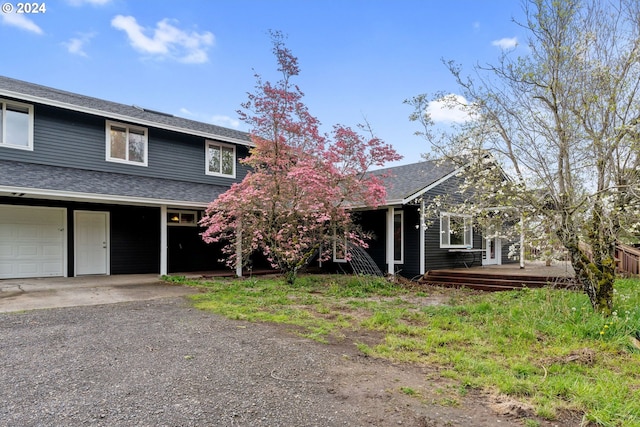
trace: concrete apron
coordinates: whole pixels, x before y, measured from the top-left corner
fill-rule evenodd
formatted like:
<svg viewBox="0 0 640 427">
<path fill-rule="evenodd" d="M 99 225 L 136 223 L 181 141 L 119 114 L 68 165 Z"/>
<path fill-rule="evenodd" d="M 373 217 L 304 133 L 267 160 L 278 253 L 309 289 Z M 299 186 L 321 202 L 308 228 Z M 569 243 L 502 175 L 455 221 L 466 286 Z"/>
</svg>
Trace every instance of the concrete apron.
<svg viewBox="0 0 640 427">
<path fill-rule="evenodd" d="M 13 312 L 37 309 L 109 304 L 122 302 L 148 300 L 160 298 L 183 296 L 199 292 L 195 289 L 184 286 L 168 284 L 159 280 L 157 274 L 145 275 L 85 276 L 80 277 L 64 278 L 59 277 L 51 278 L 9 279 L 0 280 L 0 312 Z"/>
</svg>

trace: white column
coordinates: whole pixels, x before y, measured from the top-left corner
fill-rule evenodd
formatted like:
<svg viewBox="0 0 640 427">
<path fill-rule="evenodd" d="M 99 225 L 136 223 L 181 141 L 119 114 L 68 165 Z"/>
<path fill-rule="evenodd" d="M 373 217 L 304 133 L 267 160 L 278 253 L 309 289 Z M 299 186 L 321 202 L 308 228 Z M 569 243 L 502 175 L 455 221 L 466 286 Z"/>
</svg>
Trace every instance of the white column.
<svg viewBox="0 0 640 427">
<path fill-rule="evenodd" d="M 167 206 L 163 204 L 160 208 L 160 269 L 160 275 L 166 275 L 168 270 L 168 249 L 167 226 Z"/>
<path fill-rule="evenodd" d="M 520 235 L 520 268 L 523 269 L 525 268 L 525 259 L 524 261 L 525 253 L 525 239 L 524 220 L 524 216 L 522 210 L 520 213 L 520 226 L 521 230 Z"/>
<path fill-rule="evenodd" d="M 420 244 L 419 253 L 420 258 L 419 267 L 419 274 L 424 275 L 426 271 L 425 262 L 425 217 L 424 219 L 425 211 L 425 204 L 424 199 L 420 201 L 421 203 L 419 214 L 420 214 L 419 229 L 419 246 Z"/>
<path fill-rule="evenodd" d="M 388 269 L 388 275 L 395 276 L 394 253 L 394 207 L 388 207 L 387 216 L 387 234 L 386 239 L 387 247 L 386 254 Z"/>
<path fill-rule="evenodd" d="M 241 225 L 242 224 L 238 223 L 238 228 L 236 234 L 236 277 L 242 277 L 242 266 L 243 262 L 242 255 L 242 230 Z"/>
</svg>

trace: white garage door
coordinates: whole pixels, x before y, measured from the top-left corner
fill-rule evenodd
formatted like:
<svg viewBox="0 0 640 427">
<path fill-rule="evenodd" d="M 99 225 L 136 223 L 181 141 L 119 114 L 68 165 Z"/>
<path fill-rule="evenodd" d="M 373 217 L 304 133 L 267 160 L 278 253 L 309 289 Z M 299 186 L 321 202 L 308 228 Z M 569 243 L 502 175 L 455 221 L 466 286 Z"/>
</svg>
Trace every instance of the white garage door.
<svg viewBox="0 0 640 427">
<path fill-rule="evenodd" d="M 66 208 L 52 208 L 0 205 L 0 279 L 7 278 L 20 278 L 54 276 L 64 276 L 65 256 L 65 234 Z"/>
</svg>

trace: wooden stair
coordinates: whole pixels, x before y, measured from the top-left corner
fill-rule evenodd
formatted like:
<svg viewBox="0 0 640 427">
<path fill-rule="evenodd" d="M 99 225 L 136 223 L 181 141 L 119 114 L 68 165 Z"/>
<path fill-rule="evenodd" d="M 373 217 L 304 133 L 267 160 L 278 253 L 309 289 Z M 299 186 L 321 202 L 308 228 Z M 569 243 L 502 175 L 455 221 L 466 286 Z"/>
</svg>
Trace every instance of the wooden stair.
<svg viewBox="0 0 640 427">
<path fill-rule="evenodd" d="M 574 279 L 570 277 L 550 277 L 501 273 L 495 273 L 472 271 L 461 270 L 432 270 L 426 273 L 417 283 L 427 285 L 432 285 L 450 287 L 463 287 L 480 290 L 489 291 L 500 291 L 527 288 L 540 288 L 545 286 L 567 289 L 572 289 L 576 287 Z"/>
</svg>

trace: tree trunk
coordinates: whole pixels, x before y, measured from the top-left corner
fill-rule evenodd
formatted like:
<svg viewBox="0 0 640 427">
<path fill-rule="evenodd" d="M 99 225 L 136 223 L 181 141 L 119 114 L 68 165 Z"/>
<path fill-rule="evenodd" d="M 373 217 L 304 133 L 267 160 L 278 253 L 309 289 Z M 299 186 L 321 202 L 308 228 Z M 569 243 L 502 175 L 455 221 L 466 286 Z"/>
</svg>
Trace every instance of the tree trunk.
<svg viewBox="0 0 640 427">
<path fill-rule="evenodd" d="M 590 301 L 594 310 L 607 316 L 611 314 L 613 309 L 613 292 L 615 280 L 615 268 L 614 247 L 604 233 L 596 232 L 588 233 L 591 246 L 591 257 L 588 256 L 584 249 L 579 246 L 579 235 L 569 214 L 564 214 L 562 219 L 563 225 L 558 231 L 558 237 L 569 252 L 576 277 Z M 598 217 L 594 213 L 594 225 Z"/>
<path fill-rule="evenodd" d="M 591 262 L 583 250 L 576 246 L 574 247 L 568 247 L 576 277 L 585 292 L 589 298 L 594 310 L 608 316 L 612 313 L 613 307 L 613 292 L 615 280 L 615 262 L 613 257 L 606 257 L 600 263 Z"/>
</svg>

